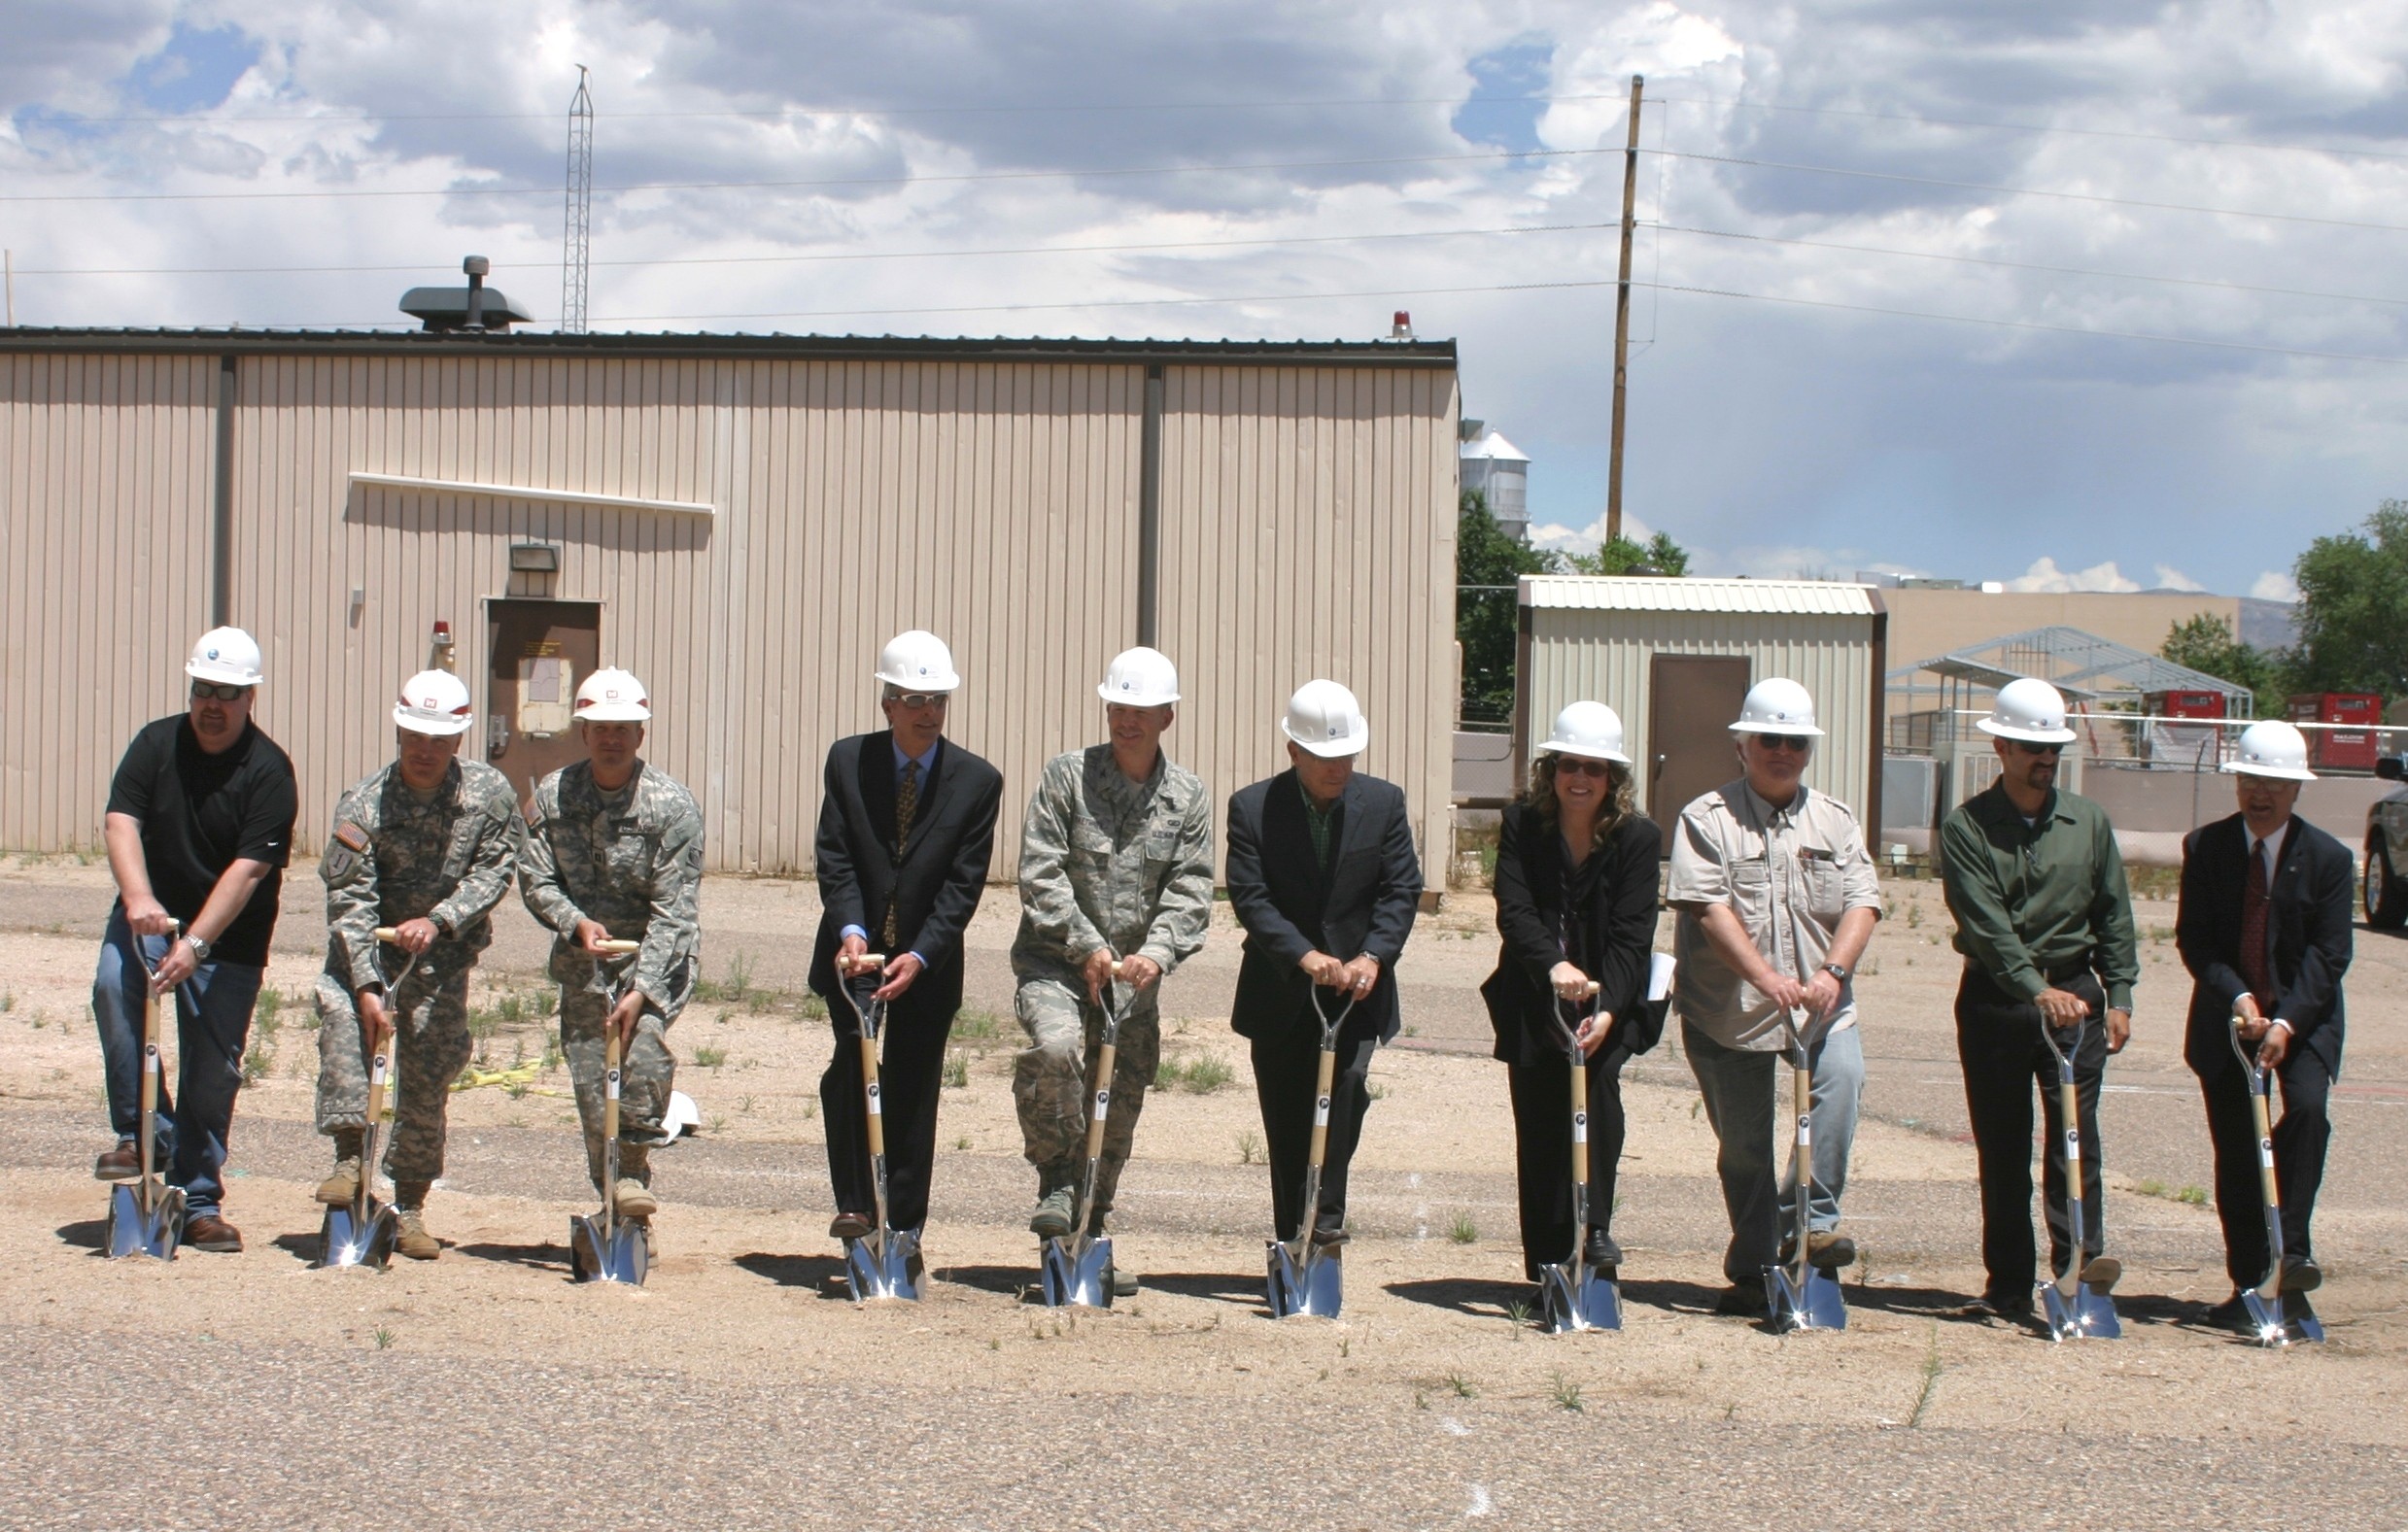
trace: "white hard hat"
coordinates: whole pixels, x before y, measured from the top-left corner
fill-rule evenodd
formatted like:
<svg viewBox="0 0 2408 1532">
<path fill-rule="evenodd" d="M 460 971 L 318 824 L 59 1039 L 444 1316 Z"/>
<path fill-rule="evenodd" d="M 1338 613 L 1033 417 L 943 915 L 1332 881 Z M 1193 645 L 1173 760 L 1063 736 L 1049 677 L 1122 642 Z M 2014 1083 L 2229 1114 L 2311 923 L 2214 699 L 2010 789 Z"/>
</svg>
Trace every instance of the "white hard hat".
<svg viewBox="0 0 2408 1532">
<path fill-rule="evenodd" d="M 1990 716 L 1978 721 L 1978 729 L 1994 735 L 2029 743 L 2071 743 L 2078 735 L 2067 726 L 2065 701 L 2053 686 L 2035 677 L 2018 678 L 1998 690 Z"/>
<path fill-rule="evenodd" d="M 2254 723 L 2241 734 L 2235 759 L 2224 762 L 2219 769 L 2228 773 L 2304 782 L 2318 780 L 2308 766 L 2308 745 L 2302 732 L 2288 723 L 2272 720 Z"/>
<path fill-rule="evenodd" d="M 1170 705 L 1180 699 L 1176 667 L 1167 656 L 1152 648 L 1140 646 L 1124 651 L 1112 661 L 1103 683 L 1098 688 L 1099 696 L 1109 703 L 1139 707 Z"/>
<path fill-rule="evenodd" d="M 1565 754 L 1631 766 L 1632 758 L 1627 754 L 1625 728 L 1617 713 L 1608 705 L 1593 700 L 1577 700 L 1558 712 L 1551 736 L 1538 747 L 1541 754 Z"/>
<path fill-rule="evenodd" d="M 640 681 L 630 672 L 614 667 L 605 667 L 592 672 L 577 690 L 573 712 L 574 719 L 585 722 L 647 722 L 651 717 L 647 695 Z"/>
<path fill-rule="evenodd" d="M 402 730 L 437 737 L 457 736 L 472 727 L 473 711 L 468 688 L 453 673 L 440 669 L 430 669 L 415 674 L 404 683 L 392 714 L 395 724 Z"/>
<path fill-rule="evenodd" d="M 189 676 L 198 680 L 255 688 L 262 683 L 261 654 L 258 643 L 246 631 L 229 626 L 209 630 L 195 643 L 184 670 Z"/>
<path fill-rule="evenodd" d="M 948 693 L 958 688 L 961 683 L 947 646 L 933 633 L 915 629 L 893 637 L 881 650 L 876 674 L 877 681 L 909 693 Z"/>
<path fill-rule="evenodd" d="M 1820 737 L 1825 733 L 1817 725 L 1813 698 L 1803 685 L 1789 678 L 1774 677 L 1756 683 L 1745 696 L 1738 720 L 1730 726 L 1732 732 Z"/>
<path fill-rule="evenodd" d="M 1292 694 L 1280 728 L 1287 738 L 1317 757 L 1331 758 L 1358 755 L 1368 746 L 1368 728 L 1355 694 L 1338 682 L 1315 678 Z"/>
</svg>

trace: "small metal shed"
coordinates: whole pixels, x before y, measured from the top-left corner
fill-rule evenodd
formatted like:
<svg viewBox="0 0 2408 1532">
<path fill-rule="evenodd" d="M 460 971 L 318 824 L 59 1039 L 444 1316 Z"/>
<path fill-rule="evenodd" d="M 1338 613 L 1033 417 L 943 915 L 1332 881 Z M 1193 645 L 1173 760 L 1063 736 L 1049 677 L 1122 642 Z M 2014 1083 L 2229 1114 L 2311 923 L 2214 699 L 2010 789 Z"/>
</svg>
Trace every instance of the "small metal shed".
<svg viewBox="0 0 2408 1532">
<path fill-rule="evenodd" d="M 1634 577 L 1524 576 L 1520 582 L 1519 692 L 1514 732 L 1517 780 L 1525 778 L 1531 752 L 1563 705 L 1582 698 L 1603 701 L 1621 714 L 1637 772 L 1641 807 L 1668 831 L 1685 803 L 1738 774 L 1727 731 L 1748 687 L 1763 679 L 1784 675 L 1807 687 L 1826 733 L 1806 770 L 1806 786 L 1848 803 L 1864 821 L 1869 844 L 1878 844 L 1886 612 L 1876 592 L 1867 586 L 1821 581 Z"/>
</svg>

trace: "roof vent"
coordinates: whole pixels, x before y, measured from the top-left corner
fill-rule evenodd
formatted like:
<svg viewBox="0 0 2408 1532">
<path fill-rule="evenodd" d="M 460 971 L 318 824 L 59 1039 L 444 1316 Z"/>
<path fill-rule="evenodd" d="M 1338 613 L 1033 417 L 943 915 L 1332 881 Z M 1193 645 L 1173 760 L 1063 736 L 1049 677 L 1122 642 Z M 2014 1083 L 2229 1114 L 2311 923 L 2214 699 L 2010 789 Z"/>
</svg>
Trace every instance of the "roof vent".
<svg viewBox="0 0 2408 1532">
<path fill-rule="evenodd" d="M 488 257 L 470 255 L 462 263 L 468 282 L 465 288 L 415 288 L 405 291 L 399 306 L 403 312 L 422 321 L 426 331 L 485 330 L 507 330 L 511 324 L 531 322 L 532 316 L 519 309 L 499 289 L 487 288 L 483 282 L 492 267 Z"/>
</svg>

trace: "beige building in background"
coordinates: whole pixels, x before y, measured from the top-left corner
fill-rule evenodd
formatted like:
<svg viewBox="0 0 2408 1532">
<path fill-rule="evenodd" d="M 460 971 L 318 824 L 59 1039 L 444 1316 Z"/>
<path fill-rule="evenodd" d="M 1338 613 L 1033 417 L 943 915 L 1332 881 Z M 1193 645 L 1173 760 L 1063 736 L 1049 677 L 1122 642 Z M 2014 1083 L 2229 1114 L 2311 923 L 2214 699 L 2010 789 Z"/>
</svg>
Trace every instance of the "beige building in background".
<svg viewBox="0 0 2408 1532">
<path fill-rule="evenodd" d="M 1881 589 L 1879 594 L 1890 614 L 1890 664 L 1898 666 L 1935 658 L 2006 635 L 2047 627 L 2071 627 L 2154 655 L 2161 649 L 2171 629 L 2201 614 L 2216 616 L 2240 631 L 2243 598 L 2201 593 L 2021 593 L 1907 586 Z"/>
<path fill-rule="evenodd" d="M 96 845 L 110 769 L 141 722 L 182 707 L 181 661 L 194 634 L 221 620 L 250 629 L 267 652 L 258 721 L 292 754 L 303 789 L 299 850 L 314 851 L 339 790 L 391 754 L 387 700 L 399 678 L 429 662 L 437 622 L 481 711 L 469 747 L 524 771 L 567 749 L 564 701 L 585 666 L 622 664 L 647 681 L 656 714 L 647 755 L 697 793 L 715 868 L 785 873 L 809 868 L 823 752 L 836 737 L 877 726 L 874 656 L 894 631 L 924 626 L 949 640 L 964 677 L 948 732 L 1004 770 L 1013 818 L 1048 755 L 1101 737 L 1096 683 L 1114 652 L 1151 640 L 1180 663 L 1186 700 L 1168 744 L 1217 797 L 1285 765 L 1275 725 L 1290 689 L 1319 673 L 1354 687 L 1374 724 L 1368 768 L 1405 787 L 1429 877 L 1442 874 L 1450 807 L 1458 386 L 1452 342 L 1292 343 L 979 341 L 739 336 L 0 330 L 0 520 L 10 551 L 0 627 L 0 846 L 43 851 Z"/>
</svg>

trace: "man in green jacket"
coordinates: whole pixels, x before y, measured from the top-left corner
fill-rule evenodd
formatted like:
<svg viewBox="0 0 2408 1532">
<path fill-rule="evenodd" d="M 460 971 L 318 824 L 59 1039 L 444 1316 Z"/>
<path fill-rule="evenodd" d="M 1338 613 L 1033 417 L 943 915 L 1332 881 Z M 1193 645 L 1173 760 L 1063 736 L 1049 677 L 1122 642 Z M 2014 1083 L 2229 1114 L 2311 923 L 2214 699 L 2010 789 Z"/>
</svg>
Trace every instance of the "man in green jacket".
<svg viewBox="0 0 2408 1532">
<path fill-rule="evenodd" d="M 2032 1317 L 2038 1256 L 2030 1218 L 2032 1097 L 2037 1082 L 2047 1129 L 2044 1198 L 2055 1271 L 2078 1244 L 2083 1281 L 2105 1291 L 2120 1277 L 2120 1263 L 2105 1255 L 2097 1104 L 2107 1057 L 2127 1042 L 2138 962 L 2129 891 L 2112 827 L 2099 805 L 2054 786 L 2062 749 L 2074 739 L 2059 694 L 2044 681 L 2025 677 L 2000 688 L 1992 713 L 1977 726 L 1992 736 L 2001 764 L 2000 780 L 1951 812 L 1940 831 L 1945 891 L 1965 963 L 1955 1008 L 1959 1051 L 1978 1160 L 1986 1285 L 1973 1311 L 2019 1322 Z M 2068 1219 L 2056 1062 L 2039 1029 L 2049 1026 L 2074 1062 L 2078 1088 L 2085 1229 L 2073 1231 Z"/>
</svg>

